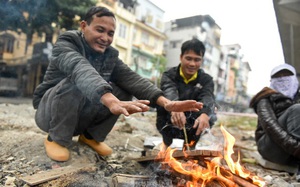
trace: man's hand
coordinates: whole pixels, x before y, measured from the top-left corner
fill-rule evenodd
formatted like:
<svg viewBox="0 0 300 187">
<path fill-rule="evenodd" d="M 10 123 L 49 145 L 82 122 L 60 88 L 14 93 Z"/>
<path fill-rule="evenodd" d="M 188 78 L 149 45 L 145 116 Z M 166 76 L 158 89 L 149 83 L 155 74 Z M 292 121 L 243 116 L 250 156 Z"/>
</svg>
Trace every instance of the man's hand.
<svg viewBox="0 0 300 187">
<path fill-rule="evenodd" d="M 184 113 L 185 112 L 171 112 L 171 120 L 172 124 L 180 129 L 183 129 L 186 123 L 186 117 Z"/>
<path fill-rule="evenodd" d="M 128 116 L 131 114 L 139 112 L 145 112 L 149 110 L 149 107 L 150 101 L 146 100 L 125 101 L 121 101 L 112 94 L 110 93 L 105 93 L 101 98 L 101 102 L 107 107 L 108 107 L 111 112 L 112 113 L 116 115 L 125 114 L 123 115 Z"/>
<path fill-rule="evenodd" d="M 164 107 L 167 111 L 177 112 L 181 112 L 190 111 L 197 112 L 201 109 L 203 108 L 203 103 L 198 102 L 194 100 L 186 100 L 182 101 L 170 101 L 165 104 Z"/>
<path fill-rule="evenodd" d="M 210 119 L 208 115 L 204 113 L 202 113 L 195 121 L 193 127 L 193 128 L 197 128 L 196 135 L 200 135 L 202 131 L 206 129 L 206 128 L 210 128 L 209 122 L 209 118 Z"/>
<path fill-rule="evenodd" d="M 131 114 L 139 112 L 145 112 L 149 110 L 149 108 L 148 104 L 151 103 L 147 100 L 138 100 L 134 101 L 121 101 L 114 103 L 112 103 L 109 107 L 110 112 L 116 115 L 125 114 L 123 115 L 128 116 Z"/>
</svg>

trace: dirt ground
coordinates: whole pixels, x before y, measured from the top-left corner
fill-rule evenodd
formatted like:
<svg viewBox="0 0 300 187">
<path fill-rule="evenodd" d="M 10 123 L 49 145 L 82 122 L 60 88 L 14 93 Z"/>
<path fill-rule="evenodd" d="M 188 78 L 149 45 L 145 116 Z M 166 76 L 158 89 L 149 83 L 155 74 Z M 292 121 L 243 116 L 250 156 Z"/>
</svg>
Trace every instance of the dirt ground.
<svg viewBox="0 0 300 187">
<path fill-rule="evenodd" d="M 107 138 L 106 143 L 114 149 L 113 155 L 106 157 L 100 157 L 88 147 L 77 142 L 77 137 L 73 137 L 73 145 L 69 148 L 71 153 L 71 159 L 66 162 L 57 162 L 53 161 L 46 156 L 43 144 L 46 134 L 35 125 L 34 117 L 35 111 L 32 107 L 30 98 L 22 100 L 14 99 L 0 99 L 0 186 L 29 186 L 23 179 L 27 176 L 34 176 L 39 173 L 47 171 L 51 171 L 58 168 L 65 168 L 71 166 L 77 166 L 84 167 L 76 172 L 66 174 L 52 180 L 48 180 L 40 184 L 34 185 L 39 187 L 54 186 L 81 186 L 91 187 L 96 186 L 113 186 L 112 179 L 114 175 L 119 173 L 133 175 L 153 176 L 158 175 L 157 170 L 157 164 L 136 162 L 136 159 L 141 157 L 144 147 L 144 141 L 147 137 L 160 136 L 155 127 L 156 112 L 148 112 L 131 115 L 130 117 L 120 117 L 117 123 Z M 295 179 L 295 175 L 285 172 L 281 172 L 264 168 L 259 165 L 251 155 L 256 149 L 254 139 L 254 131 L 243 124 L 227 125 L 227 119 L 232 118 L 232 114 L 224 113 L 220 113 L 218 117 L 219 121 L 213 128 L 211 132 L 216 139 L 222 139 L 222 134 L 220 130 L 220 123 L 236 138 L 235 148 L 241 152 L 242 159 L 242 165 L 255 175 L 259 176 L 266 182 L 266 186 L 280 187 L 289 186 L 299 186 Z M 249 118 L 256 118 L 256 115 L 250 115 Z"/>
</svg>

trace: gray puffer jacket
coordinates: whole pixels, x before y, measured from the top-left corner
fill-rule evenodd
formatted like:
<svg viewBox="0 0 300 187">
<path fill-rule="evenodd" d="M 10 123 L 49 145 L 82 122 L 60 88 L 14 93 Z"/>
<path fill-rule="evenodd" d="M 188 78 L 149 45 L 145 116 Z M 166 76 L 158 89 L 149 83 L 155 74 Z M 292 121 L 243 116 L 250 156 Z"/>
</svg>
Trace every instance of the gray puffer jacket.
<svg viewBox="0 0 300 187">
<path fill-rule="evenodd" d="M 139 99 L 148 99 L 154 107 L 156 101 L 159 96 L 163 95 L 162 91 L 157 88 L 148 80 L 143 78 L 133 71 L 118 58 L 119 52 L 112 47 L 107 48 L 104 54 L 97 53 L 89 47 L 82 36 L 82 33 L 78 31 L 67 31 L 59 37 L 53 48 L 50 61 L 42 83 L 35 89 L 33 97 L 33 105 L 35 109 L 38 108 L 39 103 L 45 92 L 56 85 L 63 79 L 68 77 L 88 99 L 98 104 L 102 95 L 109 92 L 112 92 L 112 86 L 108 83 L 112 82 L 122 89 Z"/>
</svg>

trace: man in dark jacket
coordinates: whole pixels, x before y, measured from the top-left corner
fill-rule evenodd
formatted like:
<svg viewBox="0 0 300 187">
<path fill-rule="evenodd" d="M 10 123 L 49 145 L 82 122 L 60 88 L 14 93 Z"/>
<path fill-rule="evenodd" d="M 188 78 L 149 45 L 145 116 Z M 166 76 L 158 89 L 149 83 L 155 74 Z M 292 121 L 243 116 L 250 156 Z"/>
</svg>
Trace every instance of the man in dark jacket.
<svg viewBox="0 0 300 187">
<path fill-rule="evenodd" d="M 282 64 L 274 68 L 271 73 L 271 83 L 270 87 L 265 87 L 251 99 L 250 106 L 254 109 L 258 116 L 257 128 L 255 132 L 255 138 L 259 153 L 267 160 L 275 163 L 294 166 L 300 164 L 300 128 L 299 124 L 300 120 L 299 87 L 298 80 L 296 76 L 296 72 L 294 68 L 288 64 Z"/>
<path fill-rule="evenodd" d="M 153 106 L 158 105 L 163 107 L 169 111 L 186 111 L 190 110 L 197 111 L 202 108 L 202 103 L 194 101 L 173 102 L 164 97 L 162 91 L 157 88 L 150 82 L 134 72 L 118 58 L 118 51 L 110 46 L 113 40 L 116 26 L 116 21 L 113 13 L 106 8 L 102 7 L 91 7 L 80 25 L 82 31 L 68 31 L 60 36 L 53 48 L 52 54 L 49 65 L 45 74 L 43 82 L 35 89 L 33 99 L 33 107 L 37 109 L 35 118 L 37 126 L 49 134 L 44 142 L 47 155 L 52 159 L 58 161 L 65 161 L 69 159 L 70 154 L 67 148 L 70 144 L 73 136 L 80 135 L 78 140 L 88 145 L 101 155 L 111 155 L 112 149 L 103 142 L 120 115 L 122 114 L 127 116 L 133 113 L 142 112 L 149 110 L 149 105 Z M 132 102 L 132 95 L 139 99 Z"/>
<path fill-rule="evenodd" d="M 207 129 L 211 128 L 216 120 L 215 109 L 214 85 L 212 77 L 206 73 L 200 68 L 202 64 L 205 51 L 205 47 L 203 43 L 197 39 L 193 39 L 184 42 L 181 47 L 180 62 L 179 66 L 173 67 L 163 73 L 161 81 L 161 88 L 167 98 L 173 101 L 177 101 L 189 99 L 196 100 L 203 103 L 203 109 L 198 112 L 186 111 L 188 112 L 171 112 L 167 111 L 162 107 L 157 107 L 157 128 L 163 136 L 164 147 L 163 149 L 171 145 L 173 138 L 186 139 L 183 130 L 186 130 L 187 134 L 188 144 L 192 142 L 196 143 L 199 139 L 202 132 Z"/>
</svg>

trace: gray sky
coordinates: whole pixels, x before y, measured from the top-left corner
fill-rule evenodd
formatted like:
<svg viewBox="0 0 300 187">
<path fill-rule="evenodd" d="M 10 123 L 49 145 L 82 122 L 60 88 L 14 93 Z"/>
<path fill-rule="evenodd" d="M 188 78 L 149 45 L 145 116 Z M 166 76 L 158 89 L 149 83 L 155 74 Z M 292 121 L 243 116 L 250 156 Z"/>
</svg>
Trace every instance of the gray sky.
<svg viewBox="0 0 300 187">
<path fill-rule="evenodd" d="M 152 2 L 165 11 L 164 21 L 168 21 L 173 19 L 187 17 L 195 15 L 203 15 L 207 14 L 211 16 L 221 28 L 221 45 L 239 43 L 242 48 L 242 52 L 245 56 L 244 60 L 249 62 L 252 70 L 249 76 L 248 87 L 248 93 L 253 95 L 265 86 L 269 86 L 270 74 L 271 69 L 275 66 L 284 63 L 284 59 L 274 10 L 272 0 L 183 0 L 151 0 Z"/>
</svg>

